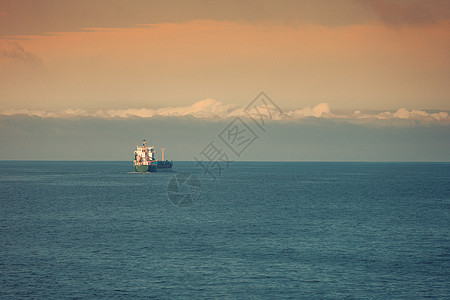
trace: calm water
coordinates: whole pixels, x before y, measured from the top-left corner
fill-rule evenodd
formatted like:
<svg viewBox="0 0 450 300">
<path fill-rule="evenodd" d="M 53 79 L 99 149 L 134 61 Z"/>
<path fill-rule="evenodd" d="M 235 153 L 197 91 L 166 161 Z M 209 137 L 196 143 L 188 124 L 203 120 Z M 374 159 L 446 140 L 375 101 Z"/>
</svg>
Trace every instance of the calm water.
<svg viewBox="0 0 450 300">
<path fill-rule="evenodd" d="M 0 298 L 171 298 L 264 298 L 271 299 L 294 298 L 445 298 L 450 296 L 450 164 L 422 163 L 234 163 L 214 183 L 202 174 L 202 169 L 189 162 L 178 162 L 173 166 L 177 173 L 130 173 L 131 162 L 0 162 Z M 194 192 L 194 205 L 174 205 L 166 195 L 170 180 L 176 175 L 181 185 L 182 172 L 195 172 L 201 186 L 180 185 L 179 194 Z"/>
</svg>

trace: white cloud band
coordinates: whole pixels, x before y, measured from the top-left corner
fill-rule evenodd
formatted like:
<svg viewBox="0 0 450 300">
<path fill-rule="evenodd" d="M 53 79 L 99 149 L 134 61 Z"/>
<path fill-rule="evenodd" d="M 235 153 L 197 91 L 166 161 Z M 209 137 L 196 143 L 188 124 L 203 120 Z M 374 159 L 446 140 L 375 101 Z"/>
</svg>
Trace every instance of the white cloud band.
<svg viewBox="0 0 450 300">
<path fill-rule="evenodd" d="M 52 112 L 37 110 L 16 109 L 0 111 L 0 115 L 7 116 L 21 115 L 45 118 L 66 118 L 89 117 L 108 119 L 113 118 L 141 118 L 164 117 L 182 117 L 189 116 L 201 119 L 224 119 L 238 116 L 241 117 L 247 117 L 245 110 L 234 105 L 228 104 L 224 104 L 220 101 L 212 99 L 206 99 L 197 102 L 190 106 L 170 107 L 166 107 L 158 109 L 140 108 L 136 108 L 113 110 L 108 110 L 88 111 L 80 109 L 69 109 L 61 111 Z M 445 111 L 437 112 L 429 112 L 422 110 L 409 109 L 401 108 L 394 112 L 388 111 L 373 113 L 363 113 L 358 110 L 352 113 L 346 114 L 338 114 L 332 113 L 327 103 L 321 103 L 313 107 L 306 107 L 299 109 L 271 115 L 273 120 L 295 120 L 310 117 L 332 119 L 367 120 L 382 120 L 401 119 L 444 122 L 445 123 L 450 123 L 449 113 Z M 262 111 L 268 108 L 260 107 Z"/>
</svg>

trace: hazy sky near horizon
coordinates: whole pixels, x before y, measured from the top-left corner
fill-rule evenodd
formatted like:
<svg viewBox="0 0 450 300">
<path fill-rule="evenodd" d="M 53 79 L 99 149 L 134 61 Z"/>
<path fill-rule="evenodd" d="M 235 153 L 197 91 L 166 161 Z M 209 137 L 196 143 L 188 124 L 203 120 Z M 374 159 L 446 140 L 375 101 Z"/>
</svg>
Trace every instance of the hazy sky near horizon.
<svg viewBox="0 0 450 300">
<path fill-rule="evenodd" d="M 400 108 L 424 110 L 450 110 L 449 92 L 450 72 L 450 1 L 385 0 L 245 1 L 153 1 L 81 0 L 51 1 L 0 0 L 0 110 L 39 110 L 51 112 L 69 109 L 96 110 L 187 106 L 204 99 L 214 99 L 223 103 L 244 106 L 263 90 L 276 99 L 278 104 L 287 111 L 325 103 L 335 110 L 396 110 Z"/>
<path fill-rule="evenodd" d="M 47 118 L 23 116 L 0 116 L 0 141 L 8 141 L 0 145 L 0 160 L 107 160 L 130 161 L 130 167 L 136 145 L 140 145 L 143 138 L 147 138 L 147 143 L 156 147 L 157 151 L 156 158 L 161 159 L 161 146 L 166 148 L 165 157 L 170 160 L 179 161 L 192 161 L 196 158 L 206 160 L 200 153 L 211 143 L 227 156 L 230 161 L 437 161 L 450 162 L 450 133 L 449 126 L 441 123 L 397 119 L 388 121 L 382 120 L 375 120 L 369 123 L 355 123 L 344 120 L 317 118 L 306 118 L 285 122 L 274 121 L 267 124 L 266 131 L 262 132 L 253 122 L 247 119 L 242 119 L 258 137 L 238 156 L 218 137 L 233 120 L 224 120 L 202 119 L 190 117 L 122 118 L 107 119 L 97 118 Z"/>
</svg>

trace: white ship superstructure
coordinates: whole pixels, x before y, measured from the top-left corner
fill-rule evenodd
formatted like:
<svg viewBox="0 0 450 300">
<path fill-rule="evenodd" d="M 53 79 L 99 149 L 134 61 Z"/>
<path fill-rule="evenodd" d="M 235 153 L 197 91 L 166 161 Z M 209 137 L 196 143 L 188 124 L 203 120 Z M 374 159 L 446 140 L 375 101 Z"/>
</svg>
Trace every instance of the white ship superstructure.
<svg viewBox="0 0 450 300">
<path fill-rule="evenodd" d="M 146 142 L 147 141 L 143 140 L 143 144 L 141 147 L 137 145 L 137 149 L 138 150 L 134 151 L 135 158 L 134 163 L 136 165 L 147 165 L 152 164 L 155 160 L 154 156 L 156 152 L 154 149 L 154 146 L 148 147 L 146 146 Z"/>
</svg>

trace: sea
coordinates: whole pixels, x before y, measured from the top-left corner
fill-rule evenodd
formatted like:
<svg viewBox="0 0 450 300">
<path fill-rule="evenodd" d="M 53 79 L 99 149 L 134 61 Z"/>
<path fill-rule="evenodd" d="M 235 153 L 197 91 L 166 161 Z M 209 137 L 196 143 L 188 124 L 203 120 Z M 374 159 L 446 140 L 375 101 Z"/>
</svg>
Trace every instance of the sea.
<svg viewBox="0 0 450 300">
<path fill-rule="evenodd" d="M 207 169 L 195 162 L 174 162 L 173 172 L 134 173 L 130 162 L 0 161 L 0 299 L 204 299 L 397 299 L 450 298 L 450 163 L 290 162 L 233 162 L 225 166 Z"/>
</svg>

